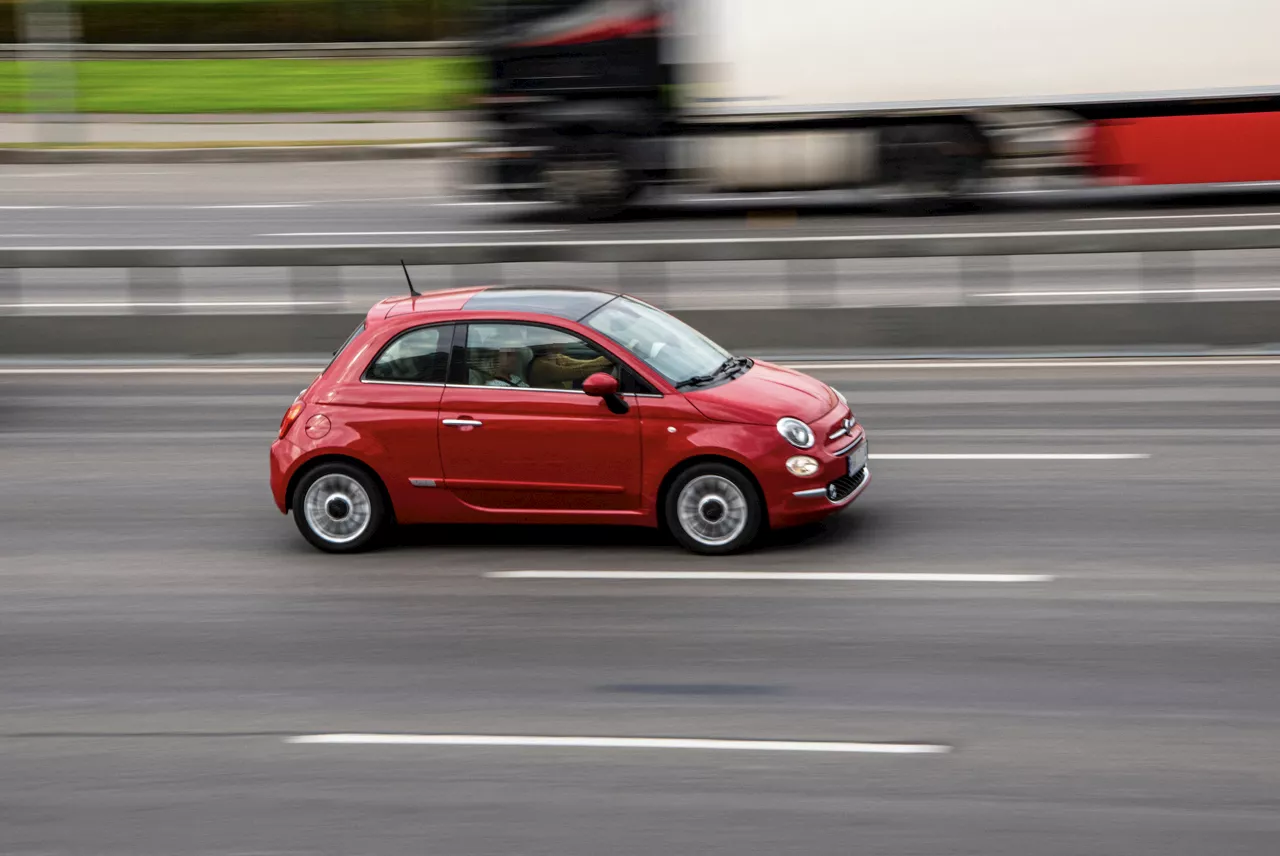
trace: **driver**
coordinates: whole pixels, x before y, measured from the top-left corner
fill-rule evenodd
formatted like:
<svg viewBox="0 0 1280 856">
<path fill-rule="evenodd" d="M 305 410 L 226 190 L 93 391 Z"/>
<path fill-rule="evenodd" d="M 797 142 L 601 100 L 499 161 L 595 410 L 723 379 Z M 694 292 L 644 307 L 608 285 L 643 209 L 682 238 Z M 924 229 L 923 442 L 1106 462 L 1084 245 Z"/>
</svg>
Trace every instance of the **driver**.
<svg viewBox="0 0 1280 856">
<path fill-rule="evenodd" d="M 496 366 L 483 382 L 484 386 L 515 387 L 527 388 L 531 385 L 522 375 L 523 367 L 523 356 L 520 348 L 503 348 L 498 351 Z"/>
<path fill-rule="evenodd" d="M 539 388 L 556 389 L 575 389 L 575 384 L 598 372 L 612 372 L 613 364 L 609 358 L 603 356 L 588 360 L 578 359 L 563 353 L 564 344 L 553 344 L 543 348 L 530 364 L 529 377 L 532 385 Z"/>
</svg>

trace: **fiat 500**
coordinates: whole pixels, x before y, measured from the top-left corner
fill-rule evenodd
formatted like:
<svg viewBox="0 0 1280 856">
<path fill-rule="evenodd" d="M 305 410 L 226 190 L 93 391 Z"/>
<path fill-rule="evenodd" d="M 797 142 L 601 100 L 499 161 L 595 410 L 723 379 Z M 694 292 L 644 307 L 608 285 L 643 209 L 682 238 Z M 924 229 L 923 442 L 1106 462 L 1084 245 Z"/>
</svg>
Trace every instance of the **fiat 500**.
<svg viewBox="0 0 1280 856">
<path fill-rule="evenodd" d="M 270 453 L 271 486 L 279 511 L 292 515 L 304 538 L 324 552 L 350 552 L 368 548 L 393 524 L 615 524 L 665 528 L 682 546 L 702 554 L 724 554 L 747 548 L 763 530 L 814 522 L 850 505 L 869 485 L 866 436 L 843 395 L 814 378 L 774 364 L 733 355 L 679 320 L 636 298 L 602 291 L 491 288 L 457 290 L 385 300 L 375 305 L 322 373 L 287 409 Z"/>
</svg>

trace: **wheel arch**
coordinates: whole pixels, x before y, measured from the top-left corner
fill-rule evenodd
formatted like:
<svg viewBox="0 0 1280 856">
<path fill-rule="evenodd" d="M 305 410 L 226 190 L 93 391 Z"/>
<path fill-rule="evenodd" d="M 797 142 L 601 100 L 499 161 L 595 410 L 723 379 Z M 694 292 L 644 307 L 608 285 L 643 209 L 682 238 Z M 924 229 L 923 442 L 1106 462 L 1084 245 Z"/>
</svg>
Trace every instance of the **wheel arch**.
<svg viewBox="0 0 1280 856">
<path fill-rule="evenodd" d="M 705 453 L 686 458 L 670 468 L 660 483 L 656 498 L 656 515 L 660 529 L 664 531 L 669 530 L 665 512 L 667 498 L 674 483 L 681 474 L 696 466 L 704 464 L 719 464 L 729 466 L 747 478 L 756 493 L 762 515 L 761 526 L 766 530 L 769 526 L 769 509 L 762 486 L 750 468 L 741 461 L 723 454 Z"/>
<path fill-rule="evenodd" d="M 349 465 L 361 470 L 373 480 L 380 492 L 389 516 L 392 521 L 396 520 L 395 510 L 392 499 L 384 481 L 375 469 L 362 460 L 346 454 L 328 453 L 311 458 L 299 465 L 289 480 L 285 492 L 286 512 L 293 512 L 293 497 L 300 482 L 312 471 L 321 465 L 333 463 Z"/>
</svg>

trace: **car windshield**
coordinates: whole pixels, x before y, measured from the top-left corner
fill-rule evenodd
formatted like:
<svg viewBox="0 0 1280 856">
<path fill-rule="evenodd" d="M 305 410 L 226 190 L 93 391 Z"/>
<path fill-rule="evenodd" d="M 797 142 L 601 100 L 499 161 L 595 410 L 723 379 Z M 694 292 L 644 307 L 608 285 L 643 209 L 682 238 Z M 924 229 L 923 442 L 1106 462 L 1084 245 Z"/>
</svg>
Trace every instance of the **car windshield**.
<svg viewBox="0 0 1280 856">
<path fill-rule="evenodd" d="M 629 298 L 622 297 L 608 303 L 586 319 L 585 323 L 618 343 L 675 385 L 681 386 L 700 379 L 710 379 L 732 362 L 732 355 L 683 322 L 651 306 Z"/>
</svg>

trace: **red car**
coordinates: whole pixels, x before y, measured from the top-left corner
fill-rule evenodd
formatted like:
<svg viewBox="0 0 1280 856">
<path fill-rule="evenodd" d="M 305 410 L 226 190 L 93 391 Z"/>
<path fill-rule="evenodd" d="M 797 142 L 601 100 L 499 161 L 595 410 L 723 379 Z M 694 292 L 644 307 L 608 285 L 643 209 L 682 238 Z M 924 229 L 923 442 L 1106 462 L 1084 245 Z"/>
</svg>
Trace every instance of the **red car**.
<svg viewBox="0 0 1280 856">
<path fill-rule="evenodd" d="M 676 318 L 632 297 L 597 291 L 489 287 L 383 300 L 374 307 L 327 367 L 288 409 L 271 450 L 271 485 L 278 508 L 292 515 L 305 538 L 323 551 L 348 552 L 367 548 L 390 523 L 592 523 L 666 527 L 687 549 L 718 555 L 747 547 L 765 527 L 787 527 L 824 518 L 854 501 L 869 484 L 866 435 L 841 394 L 816 379 L 776 365 L 733 356 Z"/>
</svg>

